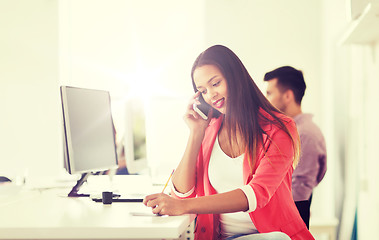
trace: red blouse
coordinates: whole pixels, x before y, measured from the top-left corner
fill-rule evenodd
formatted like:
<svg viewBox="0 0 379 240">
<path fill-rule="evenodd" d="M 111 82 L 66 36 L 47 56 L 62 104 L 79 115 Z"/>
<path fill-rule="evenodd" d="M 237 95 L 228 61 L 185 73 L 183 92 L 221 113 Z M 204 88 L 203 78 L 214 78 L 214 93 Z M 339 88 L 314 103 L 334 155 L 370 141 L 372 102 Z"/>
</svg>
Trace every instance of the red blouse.
<svg viewBox="0 0 379 240">
<path fill-rule="evenodd" d="M 259 232 L 264 233 L 276 231 L 280 231 L 285 233 L 293 240 L 303 240 L 314 239 L 301 218 L 292 197 L 291 188 L 293 166 L 292 168 L 294 151 L 289 136 L 276 125 L 269 122 L 261 117 L 260 124 L 265 133 L 263 136 L 263 144 L 257 151 L 258 156 L 256 162 L 255 167 L 252 171 L 249 165 L 248 154 L 245 154 L 243 166 L 243 177 L 245 184 L 251 186 L 256 196 L 256 209 L 249 209 L 249 214 L 251 219 Z M 197 161 L 197 169 L 196 184 L 194 192 L 189 197 L 212 195 L 217 193 L 209 182 L 208 171 L 209 162 L 213 146 L 222 122 L 222 116 L 217 119 L 212 120 L 206 131 L 200 150 Z M 201 240 L 220 239 L 220 223 L 218 214 L 199 214 L 197 218 L 195 232 L 195 240 Z M 281 118 L 294 138 L 298 135 L 294 121 L 290 118 L 278 112 L 277 116 Z M 271 116 L 261 109 L 260 114 L 266 118 L 273 120 Z M 262 150 L 266 148 L 266 153 Z"/>
</svg>

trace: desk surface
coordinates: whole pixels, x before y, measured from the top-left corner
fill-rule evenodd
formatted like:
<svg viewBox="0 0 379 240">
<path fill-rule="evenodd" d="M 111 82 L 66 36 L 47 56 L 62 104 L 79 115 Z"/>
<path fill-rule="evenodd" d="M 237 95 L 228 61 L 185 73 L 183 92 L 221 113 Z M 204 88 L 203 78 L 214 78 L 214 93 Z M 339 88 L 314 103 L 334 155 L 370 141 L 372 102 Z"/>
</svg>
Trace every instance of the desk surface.
<svg viewBox="0 0 379 240">
<path fill-rule="evenodd" d="M 15 196 L 4 198 L 0 202 L 0 239 L 177 239 L 186 230 L 192 219 L 189 215 L 181 216 L 156 216 L 151 213 L 150 209 L 146 207 L 141 203 L 130 203 L 118 202 L 107 205 L 95 202 L 88 198 L 72 198 L 61 196 L 55 191 L 48 190 L 43 192 L 35 191 L 21 191 Z M 145 216 L 136 216 L 140 214 Z"/>
</svg>

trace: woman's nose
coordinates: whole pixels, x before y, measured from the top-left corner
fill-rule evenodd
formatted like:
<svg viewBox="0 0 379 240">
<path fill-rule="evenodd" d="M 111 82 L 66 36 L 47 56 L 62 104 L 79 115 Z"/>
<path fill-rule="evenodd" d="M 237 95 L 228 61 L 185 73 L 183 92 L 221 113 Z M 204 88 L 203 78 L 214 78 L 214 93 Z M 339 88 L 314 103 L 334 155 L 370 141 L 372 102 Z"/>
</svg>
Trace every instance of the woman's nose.
<svg viewBox="0 0 379 240">
<path fill-rule="evenodd" d="M 214 98 L 217 96 L 217 92 L 213 90 L 210 90 L 208 91 L 209 95 L 210 96 L 208 96 L 210 100 L 216 99 Z"/>
</svg>

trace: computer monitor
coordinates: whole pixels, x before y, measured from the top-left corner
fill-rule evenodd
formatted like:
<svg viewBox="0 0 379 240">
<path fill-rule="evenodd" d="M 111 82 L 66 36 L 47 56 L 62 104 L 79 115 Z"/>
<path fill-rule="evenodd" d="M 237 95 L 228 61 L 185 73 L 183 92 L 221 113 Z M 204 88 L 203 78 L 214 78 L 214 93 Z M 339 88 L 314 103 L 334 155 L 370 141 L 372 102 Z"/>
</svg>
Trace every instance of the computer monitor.
<svg viewBox="0 0 379 240">
<path fill-rule="evenodd" d="M 118 166 L 115 139 L 115 130 L 112 118 L 110 94 L 106 91 L 65 86 L 60 87 L 61 96 L 63 124 L 64 161 L 66 170 L 71 174 L 82 174 L 81 177 L 68 195 L 69 197 L 89 196 L 89 194 L 78 194 L 79 189 L 91 174 L 112 169 L 116 169 Z"/>
<path fill-rule="evenodd" d="M 139 98 L 130 98 L 125 101 L 125 120 L 124 145 L 124 151 L 126 162 L 126 166 L 129 174 L 138 174 L 147 169 L 147 160 L 146 137 L 146 123 L 145 104 L 143 100 Z"/>
</svg>

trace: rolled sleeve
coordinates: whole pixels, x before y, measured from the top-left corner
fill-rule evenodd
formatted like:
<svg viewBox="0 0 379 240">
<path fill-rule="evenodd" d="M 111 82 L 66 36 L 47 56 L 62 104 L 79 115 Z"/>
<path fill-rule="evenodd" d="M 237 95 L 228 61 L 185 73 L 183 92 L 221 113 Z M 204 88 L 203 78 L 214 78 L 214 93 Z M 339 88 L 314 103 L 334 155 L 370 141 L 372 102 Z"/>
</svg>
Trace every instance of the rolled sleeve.
<svg viewBox="0 0 379 240">
<path fill-rule="evenodd" d="M 248 205 L 249 207 L 247 211 L 244 211 L 248 213 L 255 211 L 257 206 L 257 201 L 255 193 L 253 189 L 250 185 L 245 185 L 245 186 L 238 188 L 241 189 L 243 191 L 248 201 Z"/>
<path fill-rule="evenodd" d="M 195 187 L 192 187 L 188 192 L 184 193 L 178 192 L 173 184 L 171 182 L 170 186 L 171 184 L 171 190 L 177 197 L 182 198 L 187 198 L 189 197 L 194 193 Z"/>
</svg>

